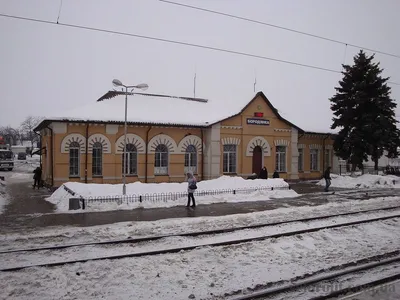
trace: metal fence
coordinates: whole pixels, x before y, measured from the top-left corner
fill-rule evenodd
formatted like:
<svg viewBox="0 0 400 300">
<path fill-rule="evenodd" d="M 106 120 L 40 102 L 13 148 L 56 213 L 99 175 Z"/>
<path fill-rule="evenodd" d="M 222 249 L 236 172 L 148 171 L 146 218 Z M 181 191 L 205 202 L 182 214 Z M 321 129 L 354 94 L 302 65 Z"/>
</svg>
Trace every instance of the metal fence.
<svg viewBox="0 0 400 300">
<path fill-rule="evenodd" d="M 148 202 L 160 202 L 175 201 L 179 200 L 183 198 L 187 198 L 188 194 L 187 192 L 170 192 L 168 193 L 150 193 L 138 194 L 110 196 L 97 196 L 84 198 L 84 202 L 88 205 L 96 203 L 109 203 L 116 202 L 119 204 L 125 203 Z M 289 190 L 291 186 L 279 186 L 277 187 L 255 187 L 232 189 L 203 190 L 197 191 L 194 194 L 199 197 L 204 196 L 210 196 L 223 195 L 232 194 L 230 195 L 250 194 L 254 192 L 261 191 L 285 190 Z"/>
</svg>

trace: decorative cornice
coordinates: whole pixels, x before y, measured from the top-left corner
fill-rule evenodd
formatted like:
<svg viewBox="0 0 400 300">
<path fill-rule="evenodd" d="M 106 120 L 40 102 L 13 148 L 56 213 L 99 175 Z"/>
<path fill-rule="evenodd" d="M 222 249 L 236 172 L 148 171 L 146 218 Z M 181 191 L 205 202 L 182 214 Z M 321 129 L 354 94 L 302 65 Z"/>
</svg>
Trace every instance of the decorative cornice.
<svg viewBox="0 0 400 300">
<path fill-rule="evenodd" d="M 320 149 L 318 150 L 322 149 L 322 145 L 318 144 L 310 144 L 309 147 L 309 149 Z"/>
<path fill-rule="evenodd" d="M 290 129 L 276 128 L 274 128 L 274 131 L 281 132 L 292 132 L 292 130 Z"/>
<path fill-rule="evenodd" d="M 288 140 L 280 139 L 279 140 L 275 140 L 274 143 L 275 146 L 289 146 L 290 142 Z"/>
<path fill-rule="evenodd" d="M 240 126 L 228 125 L 222 125 L 221 128 L 224 129 L 241 129 L 244 127 Z"/>
</svg>

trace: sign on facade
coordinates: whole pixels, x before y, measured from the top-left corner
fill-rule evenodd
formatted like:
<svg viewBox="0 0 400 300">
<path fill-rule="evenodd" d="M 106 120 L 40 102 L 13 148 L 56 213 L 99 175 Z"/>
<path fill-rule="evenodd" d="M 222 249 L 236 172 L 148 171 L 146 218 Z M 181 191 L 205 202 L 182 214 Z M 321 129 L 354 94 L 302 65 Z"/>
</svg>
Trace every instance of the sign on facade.
<svg viewBox="0 0 400 300">
<path fill-rule="evenodd" d="M 247 118 L 247 124 L 252 125 L 264 125 L 268 126 L 270 125 L 270 121 L 269 120 L 253 118 Z"/>
</svg>

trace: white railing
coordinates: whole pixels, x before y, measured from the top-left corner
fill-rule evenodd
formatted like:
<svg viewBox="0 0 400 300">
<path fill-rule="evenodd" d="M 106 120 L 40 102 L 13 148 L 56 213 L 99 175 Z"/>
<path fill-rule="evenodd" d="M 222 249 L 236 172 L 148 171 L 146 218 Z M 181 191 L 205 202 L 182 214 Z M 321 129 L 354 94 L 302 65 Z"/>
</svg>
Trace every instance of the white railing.
<svg viewBox="0 0 400 300">
<path fill-rule="evenodd" d="M 154 174 L 157 175 L 168 175 L 168 167 L 155 167 L 154 170 Z"/>
</svg>

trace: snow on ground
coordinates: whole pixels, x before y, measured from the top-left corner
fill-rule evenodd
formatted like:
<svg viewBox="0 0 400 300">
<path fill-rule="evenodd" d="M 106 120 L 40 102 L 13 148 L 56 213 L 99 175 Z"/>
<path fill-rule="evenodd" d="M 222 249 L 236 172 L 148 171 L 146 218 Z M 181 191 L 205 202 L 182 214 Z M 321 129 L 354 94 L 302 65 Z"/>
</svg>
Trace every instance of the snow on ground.
<svg viewBox="0 0 400 300">
<path fill-rule="evenodd" d="M 43 250 L 33 252 L 7 253 L 0 254 L 0 269 L 19 267 L 35 264 L 45 264 L 63 261 L 69 261 L 89 259 L 100 257 L 112 256 L 136 253 L 140 253 L 162 249 L 171 249 L 189 247 L 200 247 L 208 244 L 253 238 L 258 238 L 282 233 L 286 233 L 314 228 L 344 224 L 350 222 L 369 220 L 375 218 L 399 215 L 399 209 L 388 211 L 373 212 L 348 216 L 333 217 L 328 219 L 305 222 L 296 222 L 284 224 L 267 226 L 253 229 L 244 229 L 222 234 L 204 235 L 193 237 L 180 237 L 182 236 L 167 237 L 151 242 L 148 241 L 130 244 L 106 245 L 94 245 L 76 248 L 75 247 L 51 251 Z"/>
<path fill-rule="evenodd" d="M 34 156 L 27 155 L 26 160 L 18 160 L 16 157 L 14 160 L 14 170 L 20 172 L 21 172 L 19 176 L 23 176 L 22 175 L 24 171 L 26 173 L 24 175 L 32 177 L 30 174 L 26 174 L 27 173 L 33 173 L 34 169 L 39 166 L 40 166 L 40 155 L 32 155 Z"/>
<path fill-rule="evenodd" d="M 127 194 L 126 198 L 122 194 L 122 184 L 87 184 L 72 182 L 68 182 L 63 185 L 76 193 L 78 197 L 81 196 L 87 200 L 87 211 L 112 210 L 123 209 L 164 207 L 183 206 L 187 204 L 187 196 L 184 194 L 187 190 L 187 182 L 179 183 L 144 183 L 138 182 L 126 184 Z M 223 176 L 217 179 L 201 181 L 197 183 L 198 188 L 195 194 L 196 204 L 206 204 L 228 202 L 235 202 L 269 200 L 274 198 L 293 197 L 299 196 L 294 190 L 281 190 L 278 188 L 288 188 L 289 184 L 282 179 L 252 180 L 248 180 L 238 177 Z M 68 211 L 69 207 L 69 198 L 74 197 L 61 186 L 48 198 L 46 199 L 57 206 L 57 212 L 72 212 L 70 213 L 82 212 L 80 210 L 72 211 Z M 247 194 L 241 193 L 233 194 L 233 190 L 244 189 L 254 189 L 256 188 L 263 189 Z M 199 192 L 212 191 L 216 192 L 224 190 L 226 192 L 215 195 L 197 195 Z M 145 199 L 141 204 L 138 200 L 139 194 L 145 197 L 152 196 L 156 197 L 149 200 Z M 177 197 L 174 193 L 183 193 Z M 168 200 L 164 200 L 161 195 L 168 198 Z M 158 196 L 158 200 L 151 200 L 157 198 Z"/>
<path fill-rule="evenodd" d="M 331 187 L 342 188 L 350 188 L 348 189 L 355 188 L 400 188 L 400 178 L 396 176 L 392 175 L 386 175 L 384 176 L 380 175 L 376 175 L 366 174 L 359 176 L 355 177 L 347 176 L 342 176 L 334 174 L 331 174 L 332 181 L 331 182 Z M 321 179 L 317 184 L 318 185 L 325 186 L 325 179 Z"/>
<path fill-rule="evenodd" d="M 87 227 L 61 226 L 47 228 L 43 229 L 37 228 L 33 230 L 15 234 L 17 233 L 4 234 L 0 236 L 0 250 L 2 250 L 50 245 L 57 245 L 117 239 L 122 239 L 155 235 L 162 235 L 174 233 L 178 233 L 228 228 L 293 220 L 305 218 L 313 216 L 320 216 L 359 211 L 369 209 L 375 209 L 400 205 L 400 197 L 384 197 L 365 200 L 355 200 L 335 202 L 331 202 L 314 207 L 306 206 L 284 208 L 280 208 L 268 211 L 212 217 L 180 218 L 166 219 L 154 221 L 128 222 L 123 222 L 112 224 Z"/>
<path fill-rule="evenodd" d="M 287 280 L 353 261 L 398 250 L 400 239 L 400 223 L 394 219 L 334 229 L 326 229 L 317 232 L 228 246 L 214 247 L 207 247 L 171 254 L 89 262 L 50 268 L 33 268 L 16 272 L 0 272 L 0 287 L 3 299 L 15 298 L 66 299 L 160 299 L 208 299 L 243 289 L 254 288 L 260 284 Z"/>
</svg>

